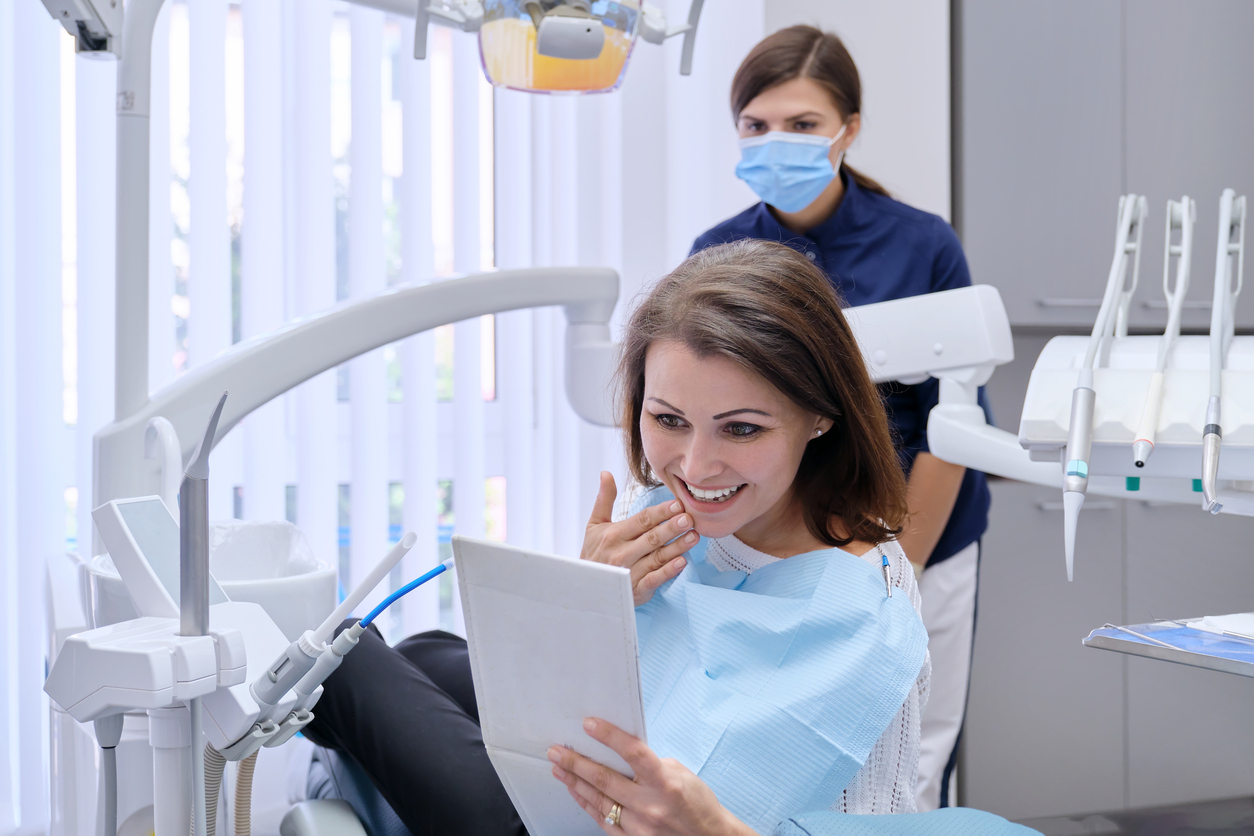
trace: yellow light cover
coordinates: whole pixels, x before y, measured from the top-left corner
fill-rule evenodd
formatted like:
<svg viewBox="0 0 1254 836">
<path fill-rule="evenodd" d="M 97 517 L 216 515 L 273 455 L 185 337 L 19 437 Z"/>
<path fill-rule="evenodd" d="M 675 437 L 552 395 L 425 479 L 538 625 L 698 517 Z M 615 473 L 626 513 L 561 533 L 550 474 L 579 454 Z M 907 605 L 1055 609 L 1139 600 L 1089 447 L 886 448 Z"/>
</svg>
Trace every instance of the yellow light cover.
<svg viewBox="0 0 1254 836">
<path fill-rule="evenodd" d="M 592 4 L 593 16 L 601 19 L 604 30 L 604 46 L 598 58 L 583 60 L 556 58 L 539 54 L 536 47 L 537 32 L 535 26 L 517 0 L 488 0 L 485 4 L 485 16 L 479 35 L 481 59 L 486 76 L 493 85 L 530 92 L 610 92 L 620 85 L 634 44 L 639 16 L 639 5 L 632 0 L 621 2 L 598 0 Z"/>
</svg>

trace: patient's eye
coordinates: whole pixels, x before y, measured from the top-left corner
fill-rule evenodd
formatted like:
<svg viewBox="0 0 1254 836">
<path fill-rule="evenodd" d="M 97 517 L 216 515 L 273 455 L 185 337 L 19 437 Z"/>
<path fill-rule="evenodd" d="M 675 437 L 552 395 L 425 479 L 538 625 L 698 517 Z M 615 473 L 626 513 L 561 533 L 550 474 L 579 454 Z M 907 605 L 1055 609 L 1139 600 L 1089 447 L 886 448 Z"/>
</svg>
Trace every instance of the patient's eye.
<svg viewBox="0 0 1254 836">
<path fill-rule="evenodd" d="M 743 422 L 732 422 L 725 427 L 725 431 L 732 436 L 736 438 L 750 438 L 758 434 L 762 429 L 760 426 Z"/>
<path fill-rule="evenodd" d="M 659 425 L 665 429 L 677 429 L 684 426 L 684 422 L 682 418 L 672 414 L 657 414 L 655 419 Z"/>
</svg>

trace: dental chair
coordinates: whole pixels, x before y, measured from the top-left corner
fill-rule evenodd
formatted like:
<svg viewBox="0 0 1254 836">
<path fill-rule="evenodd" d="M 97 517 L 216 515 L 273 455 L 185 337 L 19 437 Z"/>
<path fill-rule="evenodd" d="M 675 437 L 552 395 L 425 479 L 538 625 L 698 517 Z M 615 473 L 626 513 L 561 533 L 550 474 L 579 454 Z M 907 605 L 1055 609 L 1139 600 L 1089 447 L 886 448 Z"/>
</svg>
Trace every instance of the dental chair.
<svg viewBox="0 0 1254 836">
<path fill-rule="evenodd" d="M 404 824 L 375 787 L 363 769 L 348 755 L 315 745 L 304 779 L 308 800 L 297 803 L 285 816 L 280 826 L 280 836 L 412 836 Z M 299 781 L 301 775 L 291 776 Z"/>
</svg>

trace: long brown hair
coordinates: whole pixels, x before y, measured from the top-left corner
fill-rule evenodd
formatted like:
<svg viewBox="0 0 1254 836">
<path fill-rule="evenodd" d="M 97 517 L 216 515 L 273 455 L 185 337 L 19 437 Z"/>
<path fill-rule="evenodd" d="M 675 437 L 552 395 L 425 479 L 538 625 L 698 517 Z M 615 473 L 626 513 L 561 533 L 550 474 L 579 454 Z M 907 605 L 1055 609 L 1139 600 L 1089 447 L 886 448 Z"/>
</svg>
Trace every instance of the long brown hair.
<svg viewBox="0 0 1254 836">
<path fill-rule="evenodd" d="M 823 273 L 793 249 L 767 240 L 744 240 L 695 253 L 658 283 L 634 311 L 627 327 L 618 373 L 622 425 L 630 470 L 636 481 L 648 486 L 660 484 L 645 457 L 641 432 L 647 349 L 656 341 L 673 339 L 701 357 L 724 356 L 765 380 L 805 411 L 832 419 L 832 429 L 809 442 L 792 484 L 809 530 L 820 541 L 839 548 L 854 540 L 879 543 L 898 535 L 907 516 L 906 483 L 891 437 L 881 396 L 868 375 L 861 351 L 840 309 L 838 298 Z M 831 528 L 837 517 L 849 536 L 838 537 Z"/>
<path fill-rule="evenodd" d="M 799 77 L 812 79 L 827 91 L 844 120 L 860 112 L 861 96 L 860 77 L 854 61 L 839 37 L 809 25 L 797 25 L 780 30 L 768 36 L 755 46 L 739 67 L 732 82 L 730 102 L 734 121 L 738 120 L 743 109 L 756 97 L 767 90 Z M 843 162 L 841 169 L 851 177 L 861 189 L 885 196 L 891 196 L 882 185 Z"/>
</svg>

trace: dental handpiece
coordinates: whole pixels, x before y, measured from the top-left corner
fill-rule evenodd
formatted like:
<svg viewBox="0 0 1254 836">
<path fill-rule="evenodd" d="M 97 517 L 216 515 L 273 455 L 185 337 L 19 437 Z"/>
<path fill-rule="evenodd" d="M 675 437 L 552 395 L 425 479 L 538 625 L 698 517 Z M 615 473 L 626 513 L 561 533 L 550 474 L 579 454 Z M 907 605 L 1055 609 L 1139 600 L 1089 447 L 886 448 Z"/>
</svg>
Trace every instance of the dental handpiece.
<svg viewBox="0 0 1254 836">
<path fill-rule="evenodd" d="M 1067 446 L 1063 457 L 1064 483 L 1063 499 L 1065 556 L 1068 581 L 1073 579 L 1074 553 L 1079 513 L 1083 505 L 1088 485 L 1095 408 L 1094 371 L 1100 348 L 1117 332 L 1126 333 L 1126 307 L 1136 286 L 1136 267 L 1139 263 L 1141 234 L 1147 210 L 1146 198 L 1133 194 L 1120 197 L 1116 244 L 1104 294 L 1085 353 L 1073 394 Z M 1124 290 L 1129 253 L 1135 255 L 1131 289 Z"/>
<path fill-rule="evenodd" d="M 1245 202 L 1244 196 L 1238 198 L 1232 189 L 1224 189 L 1220 201 L 1220 217 L 1210 331 L 1210 391 L 1202 437 L 1203 454 L 1202 469 L 1203 508 L 1213 514 L 1218 514 L 1223 505 L 1218 501 L 1217 478 L 1222 439 L 1221 418 L 1223 372 L 1234 329 L 1233 318 L 1236 301 L 1242 285 Z M 1236 285 L 1232 286 L 1234 266 Z"/>
<path fill-rule="evenodd" d="M 1173 346 L 1180 332 L 1184 300 L 1189 288 L 1193 245 L 1193 230 L 1196 217 L 1196 202 L 1186 195 L 1179 202 L 1169 200 L 1167 204 L 1163 274 L 1163 288 L 1168 307 L 1168 320 L 1158 346 L 1156 361 L 1133 446 L 1133 459 L 1136 467 L 1143 468 L 1153 452 L 1162 405 L 1166 366 Z M 1171 286 L 1170 277 L 1171 257 L 1177 256 L 1175 286 Z M 1172 231 L 1180 229 L 1180 243 L 1172 244 Z"/>
<path fill-rule="evenodd" d="M 410 531 L 388 553 L 316 631 L 307 631 L 289 646 L 250 686 L 250 691 L 261 710 L 259 721 L 270 720 L 275 707 L 283 698 L 316 664 L 326 649 L 326 641 L 330 638 L 335 626 L 347 616 L 395 566 L 414 545 L 417 536 Z"/>
<path fill-rule="evenodd" d="M 1085 370 L 1089 373 L 1082 376 L 1082 383 L 1088 382 L 1088 386 L 1081 385 L 1074 389 L 1064 472 L 1064 541 L 1067 575 L 1070 582 L 1073 578 L 1074 554 L 1079 513 L 1083 505 L 1088 484 L 1096 393 L 1091 387 L 1092 370 Z"/>
<path fill-rule="evenodd" d="M 1209 399 L 1203 434 L 1203 456 L 1202 469 L 1203 507 L 1212 514 L 1218 514 L 1223 507 L 1217 498 L 1217 480 L 1222 434 L 1220 423 L 1220 397 L 1213 396 Z"/>
</svg>

